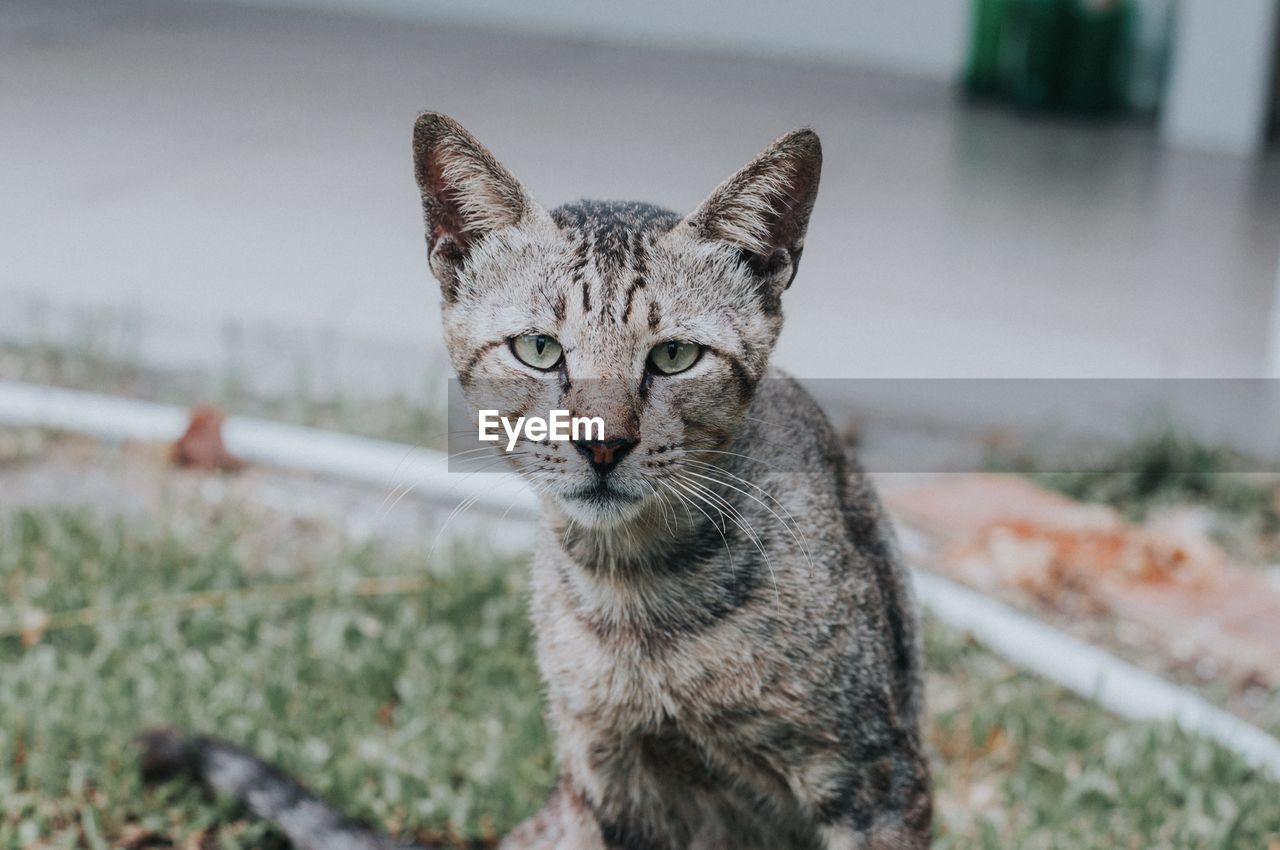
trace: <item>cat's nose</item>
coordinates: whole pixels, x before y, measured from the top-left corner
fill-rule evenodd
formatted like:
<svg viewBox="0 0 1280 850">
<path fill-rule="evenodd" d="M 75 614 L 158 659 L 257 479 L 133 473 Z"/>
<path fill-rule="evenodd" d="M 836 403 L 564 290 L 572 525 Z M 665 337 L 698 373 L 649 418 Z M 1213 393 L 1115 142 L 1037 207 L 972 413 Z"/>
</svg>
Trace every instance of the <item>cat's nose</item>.
<svg viewBox="0 0 1280 850">
<path fill-rule="evenodd" d="M 601 475 L 608 473 L 638 444 L 639 440 L 626 438 L 616 438 L 603 440 L 573 440 L 574 446 L 590 463 L 595 471 Z"/>
</svg>

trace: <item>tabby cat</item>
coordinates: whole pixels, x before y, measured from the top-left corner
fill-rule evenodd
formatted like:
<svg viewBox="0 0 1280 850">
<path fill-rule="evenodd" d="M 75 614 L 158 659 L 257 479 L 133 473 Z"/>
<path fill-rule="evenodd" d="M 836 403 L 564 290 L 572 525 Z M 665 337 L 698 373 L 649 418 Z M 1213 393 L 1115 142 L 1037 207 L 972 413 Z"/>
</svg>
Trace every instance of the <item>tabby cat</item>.
<svg viewBox="0 0 1280 850">
<path fill-rule="evenodd" d="M 416 122 L 412 150 L 424 207 L 431 268 L 442 288 L 445 337 L 461 386 L 469 398 L 500 394 L 508 411 L 563 409 L 605 420 L 603 440 L 523 441 L 508 459 L 538 492 L 544 509 L 532 569 L 531 611 L 561 776 L 545 807 L 503 839 L 503 850 L 833 850 L 927 847 L 930 839 L 930 780 L 920 732 L 921 686 L 918 627 L 908 582 L 882 511 L 862 472 L 852 467 L 822 412 L 797 384 L 768 365 L 782 323 L 781 298 L 796 276 L 822 167 L 819 137 L 803 128 L 780 137 L 685 217 L 644 203 L 579 202 L 547 211 L 463 127 L 444 115 L 426 112 Z M 278 825 L 300 848 L 377 848 L 403 846 L 350 823 L 283 774 L 226 743 L 172 732 L 145 735 L 145 768 L 155 776 L 185 769 Z"/>
</svg>

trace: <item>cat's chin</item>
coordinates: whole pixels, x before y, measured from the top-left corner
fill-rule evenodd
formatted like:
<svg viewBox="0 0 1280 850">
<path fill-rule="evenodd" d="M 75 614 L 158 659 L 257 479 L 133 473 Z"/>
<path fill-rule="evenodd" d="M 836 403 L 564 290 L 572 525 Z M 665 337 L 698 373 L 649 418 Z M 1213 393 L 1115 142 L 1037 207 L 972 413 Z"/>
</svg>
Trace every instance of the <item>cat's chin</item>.
<svg viewBox="0 0 1280 850">
<path fill-rule="evenodd" d="M 644 500 L 642 496 L 630 493 L 615 486 L 603 484 L 596 484 L 558 495 L 556 501 L 567 516 L 579 524 L 587 527 L 604 528 L 619 525 L 639 516 L 643 510 Z"/>
</svg>

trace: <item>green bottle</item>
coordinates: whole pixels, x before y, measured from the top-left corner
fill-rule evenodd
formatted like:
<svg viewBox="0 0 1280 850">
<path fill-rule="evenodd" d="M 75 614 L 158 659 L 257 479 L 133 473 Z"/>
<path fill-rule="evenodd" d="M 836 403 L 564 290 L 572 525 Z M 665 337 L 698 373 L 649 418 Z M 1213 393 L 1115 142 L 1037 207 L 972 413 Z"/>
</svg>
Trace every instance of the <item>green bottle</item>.
<svg viewBox="0 0 1280 850">
<path fill-rule="evenodd" d="M 1019 105 L 1031 109 L 1059 109 L 1063 104 L 1064 81 L 1068 73 L 1069 57 L 1070 0 L 1012 0 L 1005 26 L 1006 35 L 1001 53 L 1001 64 L 1009 83 L 1010 94 Z"/>
<path fill-rule="evenodd" d="M 1062 83 L 1062 105 L 1072 112 L 1087 114 L 1106 114 L 1118 112 L 1126 106 L 1133 26 L 1133 5 L 1131 0 L 1072 0 L 1068 38 L 1069 54 Z"/>
<path fill-rule="evenodd" d="M 969 53 L 964 78 L 964 88 L 972 96 L 987 96 L 1001 93 L 1004 89 L 1004 79 L 1001 72 L 1000 53 L 1008 0 L 973 0 Z"/>
</svg>

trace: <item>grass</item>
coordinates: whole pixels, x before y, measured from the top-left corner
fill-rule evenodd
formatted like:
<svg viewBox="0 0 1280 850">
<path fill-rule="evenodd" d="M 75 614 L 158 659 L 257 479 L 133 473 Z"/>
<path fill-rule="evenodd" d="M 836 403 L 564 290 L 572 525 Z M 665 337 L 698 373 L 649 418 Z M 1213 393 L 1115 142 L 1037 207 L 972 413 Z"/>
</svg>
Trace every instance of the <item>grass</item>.
<svg viewBox="0 0 1280 850">
<path fill-rule="evenodd" d="M 1136 519 L 1143 519 L 1153 507 L 1171 503 L 1197 503 L 1210 505 L 1226 513 L 1237 515 L 1264 514 L 1274 523 L 1276 519 L 1273 491 L 1259 485 L 1258 476 L 1240 472 L 1248 467 L 1247 458 L 1228 448 L 1207 444 L 1168 428 L 1143 433 L 1128 444 L 1116 448 L 1100 459 L 1096 466 L 1107 471 L 1095 473 L 1042 472 L 1037 475 L 1046 484 L 1078 499 L 1103 502 L 1123 510 Z"/>
<path fill-rule="evenodd" d="M 402 830 L 448 825 L 463 835 L 483 836 L 529 812 L 545 793 L 552 775 L 516 568 L 492 558 L 455 552 L 448 567 L 431 570 L 414 558 L 385 559 L 374 549 L 353 550 L 299 565 L 297 575 L 267 575 L 253 567 L 261 548 L 239 517 L 212 531 L 195 527 L 145 533 L 72 515 L 18 513 L 0 531 L 0 584 L 4 589 L 1 621 L 13 625 L 86 607 L 109 609 L 141 600 L 171 599 L 148 616 L 132 611 L 91 628 L 53 629 L 29 646 L 10 635 L 0 647 L 0 846 L 95 846 L 94 831 L 109 843 L 138 830 L 179 836 L 209 828 L 227 814 L 176 788 L 149 793 L 137 782 L 131 735 L 145 725 L 172 724 L 216 733 L 256 748 L 359 816 Z M 364 593 L 356 577 L 413 576 L 386 595 Z M 256 846 L 264 836 L 256 825 L 226 836 L 231 846 Z"/>
<path fill-rule="evenodd" d="M 429 563 L 424 555 L 345 546 L 303 526 L 280 539 L 250 512 L 220 510 L 205 516 L 176 511 L 140 527 L 79 514 L 19 511 L 0 518 L 0 848 L 145 846 L 148 842 L 201 847 L 276 847 L 278 835 L 180 783 L 145 789 L 138 780 L 131 738 L 143 726 L 168 723 L 218 733 L 276 760 L 351 813 L 397 832 L 486 842 L 538 807 L 553 778 L 523 600 L 523 568 L 475 548 L 454 550 Z M 1018 673 L 959 635 L 931 623 L 927 636 L 931 738 L 938 784 L 938 848 L 1263 848 L 1280 846 L 1280 786 L 1251 771 L 1229 752 L 1168 727 L 1124 723 L 1040 680 Z"/>
<path fill-rule="evenodd" d="M 1207 741 L 1167 725 L 1125 723 L 1039 679 L 1017 672 L 948 629 L 931 623 L 926 640 L 931 730 L 938 787 L 937 848 L 1038 848 L 1064 850 L 1091 848 L 1274 848 L 1280 845 L 1280 787 L 1243 765 L 1238 758 Z"/>
</svg>

